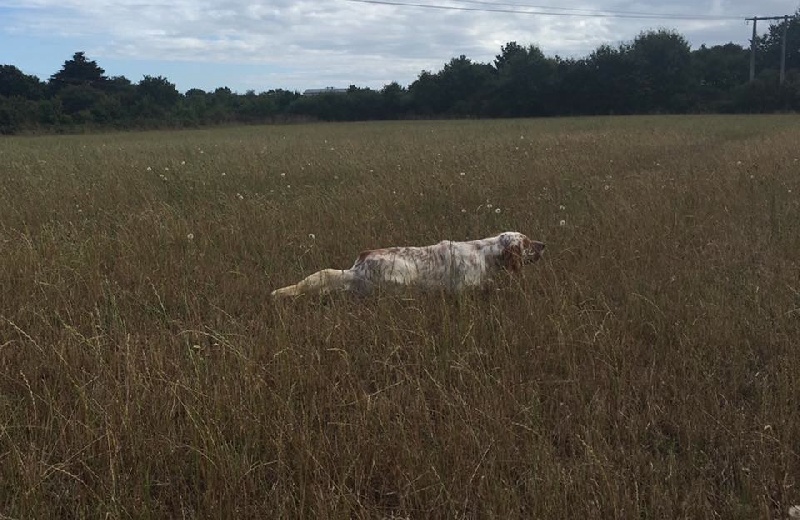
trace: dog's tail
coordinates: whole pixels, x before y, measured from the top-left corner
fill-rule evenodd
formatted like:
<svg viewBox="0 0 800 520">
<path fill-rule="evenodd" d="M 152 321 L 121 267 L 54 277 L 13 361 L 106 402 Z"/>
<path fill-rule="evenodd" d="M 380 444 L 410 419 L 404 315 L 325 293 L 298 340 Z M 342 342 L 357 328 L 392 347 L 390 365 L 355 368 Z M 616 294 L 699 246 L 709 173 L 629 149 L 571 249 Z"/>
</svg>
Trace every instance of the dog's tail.
<svg viewBox="0 0 800 520">
<path fill-rule="evenodd" d="M 336 291 L 345 291 L 353 289 L 356 278 L 355 274 L 351 270 L 324 269 L 313 274 L 307 277 L 296 284 L 281 288 L 274 291 L 270 294 L 273 298 L 292 296 L 296 296 L 307 293 L 324 294 Z"/>
</svg>

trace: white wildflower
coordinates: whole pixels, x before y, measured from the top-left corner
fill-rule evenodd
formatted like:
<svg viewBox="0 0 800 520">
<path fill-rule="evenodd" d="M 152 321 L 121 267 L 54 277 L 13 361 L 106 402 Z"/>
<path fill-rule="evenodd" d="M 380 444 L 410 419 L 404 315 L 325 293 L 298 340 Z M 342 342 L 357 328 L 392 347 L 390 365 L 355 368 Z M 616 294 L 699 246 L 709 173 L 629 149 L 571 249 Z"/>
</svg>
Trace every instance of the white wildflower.
<svg viewBox="0 0 800 520">
<path fill-rule="evenodd" d="M 194 234 L 192 233 L 188 233 L 190 234 L 187 234 L 186 238 L 190 241 L 194 239 Z"/>
<path fill-rule="evenodd" d="M 610 185 L 605 185 L 604 188 L 605 192 L 606 191 L 610 190 Z"/>
<path fill-rule="evenodd" d="M 146 169 L 146 171 L 152 171 L 152 169 L 149 165 Z"/>
<path fill-rule="evenodd" d="M 241 193 L 237 193 L 236 196 L 239 200 L 243 200 L 244 198 L 244 197 Z"/>
<path fill-rule="evenodd" d="M 564 211 L 566 209 L 564 205 L 559 205 L 559 210 Z"/>
<path fill-rule="evenodd" d="M 315 234 L 311 233 L 309 233 L 308 236 L 311 240 L 315 240 L 316 239 Z"/>
<path fill-rule="evenodd" d="M 561 226 L 565 226 L 566 224 L 566 220 L 562 219 L 559 221 L 559 225 Z"/>
<path fill-rule="evenodd" d="M 499 207 L 495 209 L 495 213 L 498 214 L 502 213 L 501 212 L 501 207 L 500 209 Z"/>
</svg>

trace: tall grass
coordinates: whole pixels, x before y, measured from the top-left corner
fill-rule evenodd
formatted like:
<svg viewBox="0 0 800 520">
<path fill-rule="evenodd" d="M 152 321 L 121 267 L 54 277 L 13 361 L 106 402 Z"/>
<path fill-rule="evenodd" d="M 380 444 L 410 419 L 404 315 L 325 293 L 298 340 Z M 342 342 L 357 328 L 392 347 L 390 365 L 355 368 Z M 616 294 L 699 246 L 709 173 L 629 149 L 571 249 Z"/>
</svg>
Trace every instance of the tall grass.
<svg viewBox="0 0 800 520">
<path fill-rule="evenodd" d="M 800 125 L 797 116 L 776 117 L 663 117 L 283 126 L 184 132 L 3 139 L 0 149 L 0 516 L 14 518 L 126 517 L 505 518 L 783 518 L 800 499 L 800 348 Z M 361 249 L 485 237 L 504 230 L 517 230 L 548 243 L 546 258 L 495 291 L 452 297 L 439 295 L 309 298 L 276 305 L 268 292 L 324 267 L 348 267 Z"/>
</svg>

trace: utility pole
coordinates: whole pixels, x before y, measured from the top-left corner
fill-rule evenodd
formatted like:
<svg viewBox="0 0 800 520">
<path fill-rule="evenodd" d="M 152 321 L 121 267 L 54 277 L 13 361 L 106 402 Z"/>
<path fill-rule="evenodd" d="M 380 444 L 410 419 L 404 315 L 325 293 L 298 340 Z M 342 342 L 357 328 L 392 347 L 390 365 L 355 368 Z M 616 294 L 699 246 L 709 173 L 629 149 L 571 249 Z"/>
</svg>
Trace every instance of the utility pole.
<svg viewBox="0 0 800 520">
<path fill-rule="evenodd" d="M 750 69 L 749 81 L 752 82 L 755 76 L 755 67 L 756 45 L 757 31 L 756 29 L 757 25 L 758 17 L 753 17 L 752 19 L 753 27 L 751 43 Z"/>
<path fill-rule="evenodd" d="M 780 84 L 783 85 L 785 80 L 786 58 L 787 37 L 788 25 L 789 25 L 788 16 L 784 16 L 784 24 L 782 38 L 782 52 L 781 57 L 780 80 Z"/>
<path fill-rule="evenodd" d="M 757 29 L 756 31 L 757 20 L 784 20 L 784 26 L 782 42 L 781 70 L 780 75 L 780 82 L 783 83 L 785 78 L 785 68 L 786 46 L 788 23 L 789 15 L 783 15 L 785 16 L 761 17 L 755 16 L 744 20 L 753 22 L 753 29 L 751 43 L 750 74 L 750 81 L 753 82 L 755 75 L 755 64 Z"/>
</svg>

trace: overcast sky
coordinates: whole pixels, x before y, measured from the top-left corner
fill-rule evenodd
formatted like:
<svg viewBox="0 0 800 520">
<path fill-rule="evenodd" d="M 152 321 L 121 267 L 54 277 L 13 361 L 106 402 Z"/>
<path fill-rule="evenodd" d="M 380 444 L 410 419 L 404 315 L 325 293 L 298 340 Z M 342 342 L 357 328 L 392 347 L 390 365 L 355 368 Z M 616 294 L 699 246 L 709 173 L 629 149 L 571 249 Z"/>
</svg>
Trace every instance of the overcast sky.
<svg viewBox="0 0 800 520">
<path fill-rule="evenodd" d="M 165 76 L 183 92 L 193 87 L 208 90 L 223 86 L 242 93 L 251 88 L 257 92 L 278 88 L 301 90 L 308 88 L 360 86 L 378 88 L 394 80 L 407 87 L 423 70 L 438 71 L 451 58 L 463 54 L 477 62 L 491 62 L 504 43 L 537 44 L 547 56 L 584 57 L 605 42 L 613 45 L 633 39 L 641 31 L 660 28 L 675 29 L 695 47 L 732 42 L 747 46 L 752 29 L 744 17 L 794 14 L 800 6 L 798 0 L 679 0 L 671 2 L 660 0 L 619 1 L 615 0 L 385 0 L 415 5 L 388 5 L 347 0 L 232 0 L 217 2 L 209 0 L 0 0 L 0 64 L 11 64 L 46 81 L 75 51 L 83 51 L 111 76 L 122 75 L 137 83 L 144 75 Z M 758 24 L 759 33 L 766 32 L 769 21 Z M 660 18 L 635 18 L 646 13 Z M 450 9 L 418 7 L 422 4 Z M 539 14 L 548 10 L 556 16 Z"/>
</svg>

